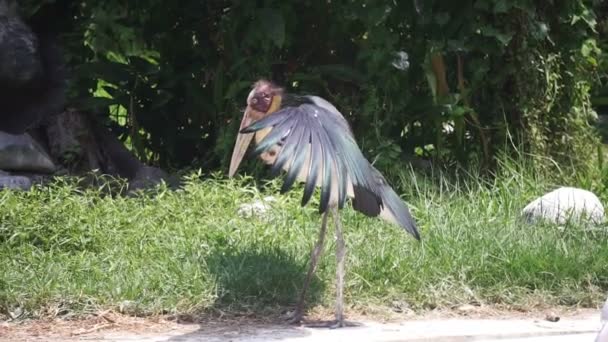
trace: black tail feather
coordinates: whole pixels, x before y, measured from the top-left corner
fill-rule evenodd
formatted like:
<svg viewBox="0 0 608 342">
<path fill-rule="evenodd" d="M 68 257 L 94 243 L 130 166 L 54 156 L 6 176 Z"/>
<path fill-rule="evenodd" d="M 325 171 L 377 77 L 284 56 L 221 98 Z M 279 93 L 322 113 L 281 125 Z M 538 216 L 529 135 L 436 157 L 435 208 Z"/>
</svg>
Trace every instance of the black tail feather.
<svg viewBox="0 0 608 342">
<path fill-rule="evenodd" d="M 371 191 L 367 189 L 360 186 L 354 185 L 353 187 L 354 197 L 352 201 L 353 207 L 356 210 L 370 217 L 377 217 L 380 213 L 381 209 L 382 201 L 378 196 Z"/>
<path fill-rule="evenodd" d="M 408 208 L 401 198 L 399 197 L 391 187 L 385 184 L 381 188 L 382 194 L 381 194 L 384 206 L 389 209 L 389 210 L 394 217 L 398 224 L 408 232 L 414 236 L 418 240 L 420 240 L 420 235 L 415 222 Z"/>
<path fill-rule="evenodd" d="M 368 189 L 355 185 L 353 187 L 354 196 L 353 203 L 353 208 L 358 211 L 370 217 L 376 217 L 381 215 L 383 210 L 387 210 L 397 224 L 411 234 L 418 240 L 420 240 L 420 235 L 415 222 L 408 208 L 404 202 L 390 186 L 386 181 L 379 171 L 374 168 L 370 164 L 371 177 L 375 178 L 377 187 L 375 193 Z"/>
</svg>

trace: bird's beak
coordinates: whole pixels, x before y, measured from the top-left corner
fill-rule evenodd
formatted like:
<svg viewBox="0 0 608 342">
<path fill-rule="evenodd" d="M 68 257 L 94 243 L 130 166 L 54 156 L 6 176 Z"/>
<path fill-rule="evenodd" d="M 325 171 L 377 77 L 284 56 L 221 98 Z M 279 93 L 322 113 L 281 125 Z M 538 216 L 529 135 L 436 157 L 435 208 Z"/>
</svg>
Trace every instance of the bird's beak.
<svg viewBox="0 0 608 342">
<path fill-rule="evenodd" d="M 254 135 L 254 133 L 238 133 L 235 145 L 233 151 L 230 164 L 228 176 L 233 177 L 237 170 L 243 158 Z M 244 128 L 248 126 L 253 122 L 249 114 L 249 108 L 247 108 L 243 117 L 240 125 L 239 132 Z"/>
</svg>

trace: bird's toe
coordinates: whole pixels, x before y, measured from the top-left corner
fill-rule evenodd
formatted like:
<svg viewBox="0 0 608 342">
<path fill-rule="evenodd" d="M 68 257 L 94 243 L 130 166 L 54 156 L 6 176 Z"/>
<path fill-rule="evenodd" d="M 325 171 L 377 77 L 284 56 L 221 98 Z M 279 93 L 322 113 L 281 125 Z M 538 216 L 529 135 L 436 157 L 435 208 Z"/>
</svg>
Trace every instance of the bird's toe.
<svg viewBox="0 0 608 342">
<path fill-rule="evenodd" d="M 329 326 L 330 329 L 334 329 L 341 328 L 346 326 L 344 321 L 342 320 L 336 320 L 334 323 Z"/>
<path fill-rule="evenodd" d="M 286 321 L 289 324 L 300 324 L 302 321 L 303 315 L 301 311 L 297 310 L 291 314 L 287 316 Z"/>
<path fill-rule="evenodd" d="M 345 319 L 337 319 L 330 325 L 329 326 L 330 329 L 334 329 L 346 327 L 358 327 L 362 325 L 359 323 L 348 321 L 343 320 Z"/>
</svg>

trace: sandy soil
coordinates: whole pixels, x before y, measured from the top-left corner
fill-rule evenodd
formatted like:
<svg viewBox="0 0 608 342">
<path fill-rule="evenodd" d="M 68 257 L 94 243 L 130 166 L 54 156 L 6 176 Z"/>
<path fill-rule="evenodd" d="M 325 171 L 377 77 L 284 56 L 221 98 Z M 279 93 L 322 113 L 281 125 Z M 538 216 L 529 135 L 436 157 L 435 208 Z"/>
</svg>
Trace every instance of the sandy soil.
<svg viewBox="0 0 608 342">
<path fill-rule="evenodd" d="M 247 329 L 258 330 L 264 327 L 283 325 L 283 317 L 259 317 L 251 313 L 226 315 L 221 313 L 212 316 L 200 317 L 177 317 L 171 316 L 137 317 L 127 316 L 111 311 L 103 311 L 90 316 L 76 319 L 49 318 L 43 319 L 0 322 L 0 341 L 78 341 L 113 340 L 111 336 L 142 336 L 141 341 L 155 341 L 154 336 L 164 336 L 163 341 L 169 336 L 183 336 L 202 330 L 211 335 L 228 336 L 234 331 L 240 335 L 247 334 Z M 422 313 L 416 313 L 405 311 L 400 312 L 370 309 L 365 312 L 347 312 L 347 320 L 385 323 L 424 320 L 451 319 L 527 319 L 551 322 L 567 319 L 587 318 L 600 313 L 597 309 L 548 308 L 525 311 L 463 305 L 449 310 L 435 310 Z M 331 319 L 331 312 L 313 309 L 306 318 L 305 325 L 313 325 Z"/>
</svg>

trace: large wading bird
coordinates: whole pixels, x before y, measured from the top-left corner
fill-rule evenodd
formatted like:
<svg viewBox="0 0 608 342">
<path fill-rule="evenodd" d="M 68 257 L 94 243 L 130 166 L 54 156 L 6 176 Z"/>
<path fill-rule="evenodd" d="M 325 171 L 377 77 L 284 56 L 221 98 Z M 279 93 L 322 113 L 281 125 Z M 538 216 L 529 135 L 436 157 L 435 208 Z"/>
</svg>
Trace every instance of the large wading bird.
<svg viewBox="0 0 608 342">
<path fill-rule="evenodd" d="M 328 215 L 331 210 L 334 221 L 336 242 L 337 275 L 335 316 L 336 322 L 332 327 L 344 327 L 343 301 L 345 242 L 344 242 L 338 209 L 342 209 L 347 198 L 351 198 L 354 209 L 368 216 L 378 216 L 403 228 L 419 240 L 419 233 L 407 207 L 382 176 L 367 160 L 359 149 L 347 121 L 331 103 L 317 96 L 300 96 L 286 93 L 282 88 L 266 80 L 261 80 L 255 83 L 247 99 L 247 106 L 243 116 L 231 160 L 229 178 L 234 175 L 252 140 L 256 141 L 253 156 L 258 156 L 267 164 L 272 165 L 271 171 L 276 175 L 282 170 L 287 171 L 281 193 L 289 191 L 296 180 L 305 182 L 302 206 L 308 203 L 316 186 L 320 187 L 320 212 L 322 216 L 322 223 L 317 242 L 312 250 L 309 269 L 296 308 L 290 318 L 290 323 L 299 323 L 302 319 L 306 293 L 324 245 Z"/>
</svg>

